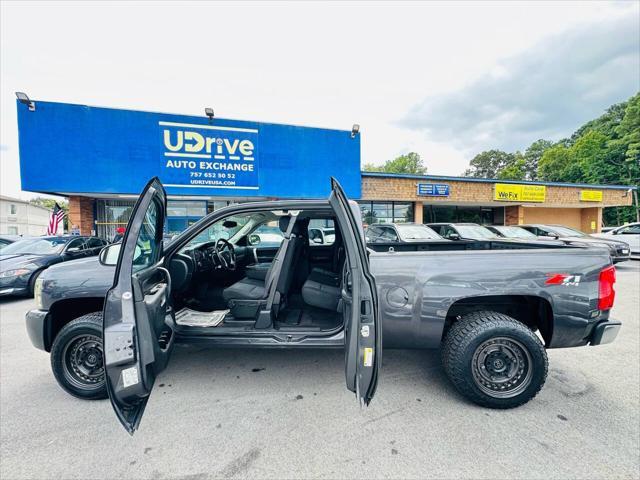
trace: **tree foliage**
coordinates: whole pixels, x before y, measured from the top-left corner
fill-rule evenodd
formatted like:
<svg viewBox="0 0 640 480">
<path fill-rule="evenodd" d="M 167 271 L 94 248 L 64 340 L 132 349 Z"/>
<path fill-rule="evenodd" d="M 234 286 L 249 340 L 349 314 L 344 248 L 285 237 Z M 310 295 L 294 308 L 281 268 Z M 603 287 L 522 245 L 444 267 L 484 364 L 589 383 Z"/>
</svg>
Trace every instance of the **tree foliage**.
<svg viewBox="0 0 640 480">
<path fill-rule="evenodd" d="M 601 116 L 584 124 L 570 138 L 561 140 L 555 143 L 542 139 L 532 143 L 523 154 L 519 152 L 511 153 L 493 150 L 480 153 L 471 160 L 469 169 L 464 172 L 466 176 L 521 180 L 534 180 L 581 183 L 631 185 L 640 186 L 640 92 L 625 102 L 613 105 Z M 606 224 L 617 224 L 636 220 L 636 207 L 607 208 L 604 215 Z"/>
<path fill-rule="evenodd" d="M 426 174 L 427 168 L 424 164 L 419 154 L 414 152 L 412 152 L 399 156 L 392 160 L 388 160 L 381 166 L 376 166 L 369 163 L 363 166 L 364 171 L 374 172 L 397 173 L 415 174 L 422 175 Z"/>
</svg>

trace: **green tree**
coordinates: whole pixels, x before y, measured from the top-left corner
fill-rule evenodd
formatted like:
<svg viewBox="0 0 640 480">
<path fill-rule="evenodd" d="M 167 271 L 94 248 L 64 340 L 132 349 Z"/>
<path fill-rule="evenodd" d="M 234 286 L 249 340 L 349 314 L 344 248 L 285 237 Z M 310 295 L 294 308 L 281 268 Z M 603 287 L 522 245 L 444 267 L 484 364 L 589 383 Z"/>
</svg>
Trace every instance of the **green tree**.
<svg viewBox="0 0 640 480">
<path fill-rule="evenodd" d="M 497 178 L 500 172 L 501 171 L 515 162 L 517 158 L 515 154 L 506 152 L 499 150 L 490 150 L 482 152 L 474 157 L 470 162 L 470 168 L 464 172 L 464 176 L 483 178 Z"/>
<path fill-rule="evenodd" d="M 386 161 L 382 166 L 378 166 L 368 163 L 363 166 L 364 171 L 394 173 L 416 174 L 423 175 L 427 173 L 427 167 L 424 165 L 419 153 L 411 152 L 404 155 L 399 156 L 392 160 Z"/>
<path fill-rule="evenodd" d="M 525 158 L 522 155 L 518 154 L 516 159 L 500 171 L 499 171 L 496 178 L 503 180 L 523 180 L 527 179 L 527 167 Z"/>
<path fill-rule="evenodd" d="M 556 182 L 561 181 L 565 181 L 566 175 L 566 171 L 571 165 L 573 161 L 570 149 L 562 145 L 555 145 L 545 151 L 540 160 L 538 166 L 538 171 L 537 176 L 540 180 L 547 181 L 552 181 Z"/>
<path fill-rule="evenodd" d="M 548 149 L 553 146 L 553 142 L 543 139 L 539 139 L 531 144 L 526 150 L 523 155 L 525 164 L 524 165 L 525 179 L 530 180 L 536 180 L 537 178 L 538 164 L 544 153 Z"/>
</svg>

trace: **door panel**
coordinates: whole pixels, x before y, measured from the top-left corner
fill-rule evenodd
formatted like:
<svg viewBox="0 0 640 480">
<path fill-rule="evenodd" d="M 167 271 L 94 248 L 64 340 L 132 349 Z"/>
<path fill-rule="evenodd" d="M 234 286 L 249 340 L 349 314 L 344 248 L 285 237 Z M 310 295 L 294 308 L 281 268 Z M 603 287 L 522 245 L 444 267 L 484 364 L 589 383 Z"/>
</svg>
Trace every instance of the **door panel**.
<svg viewBox="0 0 640 480">
<path fill-rule="evenodd" d="M 276 255 L 279 249 L 279 246 L 275 247 L 261 247 L 257 246 L 259 247 L 254 247 L 255 249 L 256 256 L 258 263 L 262 263 L 266 262 L 268 263 L 272 262 Z"/>
<path fill-rule="evenodd" d="M 342 292 L 345 333 L 345 373 L 347 388 L 355 393 L 361 406 L 367 406 L 375 394 L 379 369 L 381 365 L 381 332 L 377 306 L 377 295 L 374 277 L 370 274 L 368 254 L 366 247 L 364 234 L 360 225 L 357 205 L 352 207 L 337 180 L 332 177 L 332 191 L 329 201 L 336 214 L 343 236 L 347 257 L 343 273 Z"/>
<path fill-rule="evenodd" d="M 131 435 L 138 427 L 157 374 L 166 367 L 173 344 L 173 312 L 171 306 L 171 279 L 168 271 L 163 268 L 162 238 L 166 206 L 166 194 L 158 179 L 154 178 L 147 185 L 135 205 L 123 239 L 116 268 L 113 287 L 107 293 L 103 314 L 104 360 L 106 370 L 106 382 L 110 400 L 118 418 Z"/>
</svg>

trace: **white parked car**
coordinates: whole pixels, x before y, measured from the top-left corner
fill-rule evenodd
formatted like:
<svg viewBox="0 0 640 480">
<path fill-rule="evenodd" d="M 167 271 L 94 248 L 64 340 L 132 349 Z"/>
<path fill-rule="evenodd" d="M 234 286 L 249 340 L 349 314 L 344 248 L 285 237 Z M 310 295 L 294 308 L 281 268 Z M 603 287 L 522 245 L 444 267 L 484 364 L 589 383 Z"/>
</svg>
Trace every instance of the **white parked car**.
<svg viewBox="0 0 640 480">
<path fill-rule="evenodd" d="M 603 233 L 596 234 L 592 234 L 592 236 L 603 238 L 621 240 L 629 244 L 632 256 L 636 256 L 640 255 L 640 222 L 632 223 L 618 227 Z"/>
</svg>

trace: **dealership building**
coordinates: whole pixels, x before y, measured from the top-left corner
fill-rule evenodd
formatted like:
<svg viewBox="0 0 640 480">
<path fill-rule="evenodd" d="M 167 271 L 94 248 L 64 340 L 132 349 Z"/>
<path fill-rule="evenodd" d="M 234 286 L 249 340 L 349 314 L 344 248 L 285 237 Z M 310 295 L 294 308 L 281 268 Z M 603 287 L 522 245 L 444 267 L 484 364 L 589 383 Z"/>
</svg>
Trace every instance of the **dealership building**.
<svg viewBox="0 0 640 480">
<path fill-rule="evenodd" d="M 108 239 L 113 237 L 117 227 L 126 225 L 137 195 L 150 177 L 159 176 L 168 192 L 167 233 L 177 233 L 208 213 L 231 203 L 287 198 L 327 198 L 332 175 L 340 181 L 349 197 L 359 202 L 364 223 L 395 222 L 474 222 L 484 224 L 560 223 L 590 233 L 601 230 L 603 207 L 632 205 L 634 187 L 615 185 L 595 185 L 516 181 L 450 176 L 392 174 L 360 171 L 360 133 L 356 130 L 337 130 L 268 123 L 112 109 L 41 101 L 17 102 L 22 190 L 69 197 L 69 225 L 76 225 L 82 234 L 95 234 Z"/>
</svg>

